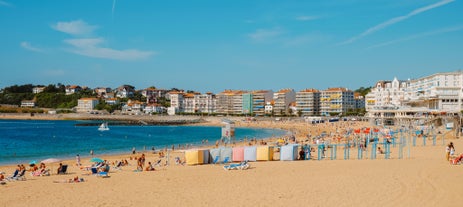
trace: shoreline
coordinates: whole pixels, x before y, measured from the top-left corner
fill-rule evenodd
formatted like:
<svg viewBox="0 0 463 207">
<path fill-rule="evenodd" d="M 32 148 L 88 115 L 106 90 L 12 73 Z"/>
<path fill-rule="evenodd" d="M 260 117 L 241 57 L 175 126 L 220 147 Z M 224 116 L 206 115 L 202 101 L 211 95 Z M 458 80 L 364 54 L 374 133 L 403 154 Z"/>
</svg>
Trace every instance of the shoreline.
<svg viewBox="0 0 463 207">
<path fill-rule="evenodd" d="M 136 171 L 136 163 L 134 156 L 139 157 L 143 151 L 139 151 L 135 154 L 125 153 L 114 155 L 94 155 L 111 163 L 124 159 L 130 164 L 119 169 L 110 168 L 109 178 L 102 178 L 95 176 L 75 165 L 75 159 L 63 160 L 62 163 L 68 165 L 68 173 L 64 175 L 55 175 L 59 163 L 46 164 L 52 171 L 52 176 L 34 177 L 27 172 L 25 181 L 8 182 L 0 187 L 0 193 L 3 197 L 2 204 L 6 206 L 25 206 L 24 199 L 29 203 L 40 206 L 75 206 L 79 205 L 102 206 L 221 206 L 230 205 L 230 198 L 235 198 L 232 205 L 241 206 L 293 206 L 303 204 L 314 206 L 370 206 L 374 205 L 387 206 L 430 206 L 451 205 L 463 201 L 458 194 L 463 189 L 462 185 L 455 185 L 455 181 L 463 179 L 460 166 L 449 165 L 445 158 L 445 147 L 438 141 L 437 147 L 432 145 L 411 147 L 411 158 L 398 159 L 399 146 L 392 148 L 393 155 L 390 160 L 379 154 L 376 159 L 357 159 L 357 150 L 352 149 L 351 159 L 343 160 L 343 150 L 338 147 L 338 157 L 333 160 L 328 158 L 320 160 L 315 159 L 300 161 L 278 161 L 279 152 L 275 150 L 275 160 L 269 161 L 250 162 L 250 168 L 246 170 L 224 170 L 224 164 L 212 164 L 183 166 L 175 164 L 174 157 L 184 157 L 184 150 L 176 150 L 166 153 L 166 157 L 160 159 L 159 154 L 145 151 L 146 161 L 154 163 L 159 160 L 164 164 L 169 158 L 169 165 L 155 166 L 155 171 Z M 329 133 L 343 132 L 346 128 L 356 128 L 369 124 L 364 122 L 332 123 L 314 125 L 293 121 L 266 121 L 246 122 L 237 120 L 235 127 L 277 128 L 294 132 L 297 141 L 304 143 L 307 133 L 315 135 L 325 131 Z M 453 140 L 458 156 L 463 150 L 463 139 L 447 139 L 446 144 Z M 5 176 L 9 176 L 16 168 L 12 166 L 0 166 L 0 171 L 6 172 Z M 63 183 L 77 176 L 86 180 L 81 183 Z M 83 167 L 91 164 L 90 157 L 80 157 Z M 249 146 L 249 141 L 235 144 L 239 146 Z M 221 122 L 205 122 L 209 125 Z M 39 188 L 48 190 L 30 190 Z M 216 148 L 209 143 L 210 148 Z"/>
<path fill-rule="evenodd" d="M 182 126 L 200 126 L 211 127 L 209 126 L 219 127 L 223 126 L 222 121 L 223 118 L 227 118 L 235 122 L 235 128 L 242 128 L 265 129 L 272 129 L 284 131 L 283 136 L 258 138 L 268 142 L 276 142 L 277 139 L 287 136 L 290 134 L 294 135 L 296 139 L 301 141 L 305 140 L 308 133 L 318 134 L 315 130 L 311 129 L 307 133 L 307 128 L 319 128 L 319 126 L 326 126 L 323 128 L 329 128 L 330 123 L 315 125 L 309 125 L 305 123 L 290 121 L 243 121 L 243 117 L 201 117 L 202 121 L 198 122 L 195 121 L 188 124 L 182 124 Z M 178 116 L 137 116 L 127 115 L 123 116 L 105 115 L 81 114 L 72 114 L 67 116 L 43 114 L 38 116 L 28 117 L 28 114 L 0 114 L 0 119 L 5 120 L 43 120 L 64 121 L 71 120 L 75 121 L 100 120 L 110 120 L 114 121 L 129 120 L 165 121 L 173 123 L 179 120 L 197 120 L 198 117 Z M 114 153 L 98 154 L 94 156 L 111 157 L 118 157 L 129 154 L 116 149 Z M 194 146 L 188 149 L 199 148 L 216 148 L 212 140 L 209 144 L 205 145 Z M 236 146 L 247 145 L 250 141 L 244 139 L 242 141 L 236 140 Z M 73 155 L 63 157 L 55 157 L 67 162 L 72 161 Z M 0 164 L 0 167 L 14 166 L 18 163 L 9 163 L 7 164 Z M 147 153 L 151 153 L 148 147 L 144 151 Z M 90 159 L 91 155 L 84 155 L 85 158 Z M 366 122 L 357 122 L 362 125 L 366 125 Z M 161 147 L 156 150 L 165 150 L 165 147 Z M 169 149 L 171 144 L 169 144 L 168 147 Z"/>
</svg>

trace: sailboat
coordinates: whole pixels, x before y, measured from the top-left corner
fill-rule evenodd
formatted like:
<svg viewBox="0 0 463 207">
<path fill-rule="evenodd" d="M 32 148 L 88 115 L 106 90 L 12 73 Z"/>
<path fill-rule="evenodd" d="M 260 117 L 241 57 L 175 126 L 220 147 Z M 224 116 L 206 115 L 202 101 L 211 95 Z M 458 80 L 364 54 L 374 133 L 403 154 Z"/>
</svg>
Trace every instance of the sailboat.
<svg viewBox="0 0 463 207">
<path fill-rule="evenodd" d="M 100 131 L 108 131 L 109 129 L 108 124 L 109 123 L 105 122 L 101 124 L 98 129 Z"/>
</svg>

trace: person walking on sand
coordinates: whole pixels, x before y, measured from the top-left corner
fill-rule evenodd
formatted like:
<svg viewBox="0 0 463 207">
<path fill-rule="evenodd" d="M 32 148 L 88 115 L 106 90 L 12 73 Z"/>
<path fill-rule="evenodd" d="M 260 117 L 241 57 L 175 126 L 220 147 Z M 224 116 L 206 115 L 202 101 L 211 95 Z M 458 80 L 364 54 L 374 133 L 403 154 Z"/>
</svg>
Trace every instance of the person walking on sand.
<svg viewBox="0 0 463 207">
<path fill-rule="evenodd" d="M 134 146 L 132 149 L 132 154 L 135 154 L 136 152 L 136 148 Z"/>
<path fill-rule="evenodd" d="M 449 147 L 450 147 L 449 152 L 449 157 L 453 157 L 455 153 L 455 149 L 453 143 L 454 142 L 450 142 Z"/>
<path fill-rule="evenodd" d="M 453 149 L 453 144 L 451 141 L 450 144 L 447 145 L 446 150 L 446 160 L 449 161 L 450 157 L 450 152 L 452 147 Z"/>
<path fill-rule="evenodd" d="M 79 154 L 77 154 L 76 157 L 76 166 L 81 166 L 81 162 Z"/>
</svg>

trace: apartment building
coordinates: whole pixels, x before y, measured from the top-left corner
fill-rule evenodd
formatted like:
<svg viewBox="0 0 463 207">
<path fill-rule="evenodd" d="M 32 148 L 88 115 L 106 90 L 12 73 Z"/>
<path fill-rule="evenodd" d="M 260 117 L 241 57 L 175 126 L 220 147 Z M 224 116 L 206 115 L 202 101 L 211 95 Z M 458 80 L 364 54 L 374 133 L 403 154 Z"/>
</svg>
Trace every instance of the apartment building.
<svg viewBox="0 0 463 207">
<path fill-rule="evenodd" d="M 246 93 L 246 91 L 238 90 L 224 90 L 224 91 L 216 95 L 217 100 L 216 111 L 217 113 L 224 114 L 243 114 L 243 93 Z"/>
<path fill-rule="evenodd" d="M 296 94 L 294 90 L 292 89 L 282 89 L 277 92 L 274 93 L 273 99 L 274 103 L 273 108 L 273 114 L 278 116 L 281 115 L 289 115 L 290 104 L 296 101 Z"/>
<path fill-rule="evenodd" d="M 302 116 L 316 116 L 320 115 L 320 91 L 315 89 L 307 89 L 296 92 L 296 107 L 298 111 L 300 111 Z"/>
<path fill-rule="evenodd" d="M 336 115 L 346 113 L 350 109 L 355 109 L 354 92 L 346 88 L 328 88 L 328 89 L 321 91 L 320 98 L 320 115 L 325 116 Z"/>
</svg>

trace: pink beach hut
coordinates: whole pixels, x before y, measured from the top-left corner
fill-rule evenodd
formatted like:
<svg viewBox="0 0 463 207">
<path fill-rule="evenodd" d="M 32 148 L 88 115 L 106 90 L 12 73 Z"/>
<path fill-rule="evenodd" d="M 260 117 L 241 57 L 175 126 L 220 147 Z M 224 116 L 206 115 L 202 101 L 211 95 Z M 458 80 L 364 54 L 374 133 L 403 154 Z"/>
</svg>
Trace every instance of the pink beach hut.
<svg viewBox="0 0 463 207">
<path fill-rule="evenodd" d="M 187 166 L 188 165 L 194 165 L 203 164 L 204 162 L 204 150 L 192 149 L 194 150 L 189 150 L 185 151 L 185 156 Z"/>
<path fill-rule="evenodd" d="M 273 160 L 274 152 L 274 148 L 270 146 L 258 146 L 256 150 L 256 160 L 259 161 L 271 161 Z"/>
<path fill-rule="evenodd" d="M 244 160 L 251 161 L 256 161 L 256 154 L 257 148 L 254 146 L 250 146 L 248 147 L 244 147 Z"/>
<path fill-rule="evenodd" d="M 235 147 L 233 148 L 232 161 L 235 162 L 240 162 L 244 161 L 244 148 L 242 147 Z"/>
<path fill-rule="evenodd" d="M 284 145 L 286 146 L 282 146 L 280 150 L 280 160 L 283 161 L 290 161 L 295 160 L 297 159 L 298 151 L 298 145 Z"/>
</svg>

